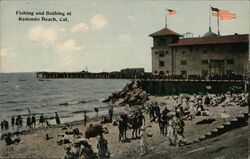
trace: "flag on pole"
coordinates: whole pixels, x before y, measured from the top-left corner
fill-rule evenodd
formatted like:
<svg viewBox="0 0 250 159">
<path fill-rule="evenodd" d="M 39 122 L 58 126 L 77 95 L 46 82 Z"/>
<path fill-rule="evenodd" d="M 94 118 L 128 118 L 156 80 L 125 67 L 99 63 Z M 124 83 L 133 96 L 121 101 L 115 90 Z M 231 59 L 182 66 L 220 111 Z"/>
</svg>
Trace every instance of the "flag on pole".
<svg viewBox="0 0 250 159">
<path fill-rule="evenodd" d="M 171 15 L 175 15 L 176 14 L 176 10 L 168 9 L 167 10 L 170 16 Z"/>
<path fill-rule="evenodd" d="M 217 8 L 211 7 L 211 10 L 217 12 L 219 12 L 219 9 Z"/>
<path fill-rule="evenodd" d="M 230 11 L 224 10 L 220 10 L 217 12 L 212 13 L 213 17 L 214 16 L 220 17 L 220 20 L 227 20 L 236 19 L 236 14 L 232 13 L 228 12 Z"/>
</svg>

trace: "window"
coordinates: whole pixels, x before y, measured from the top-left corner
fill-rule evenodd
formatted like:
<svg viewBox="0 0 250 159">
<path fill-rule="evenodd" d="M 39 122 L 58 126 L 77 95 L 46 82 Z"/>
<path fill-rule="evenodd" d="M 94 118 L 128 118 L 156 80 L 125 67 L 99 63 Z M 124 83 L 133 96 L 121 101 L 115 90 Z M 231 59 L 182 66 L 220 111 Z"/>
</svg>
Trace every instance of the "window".
<svg viewBox="0 0 250 159">
<path fill-rule="evenodd" d="M 166 41 L 164 38 L 159 38 L 158 42 L 158 46 L 165 46 L 166 44 L 165 45 Z"/>
<path fill-rule="evenodd" d="M 159 51 L 159 57 L 164 57 L 165 56 L 164 51 Z"/>
<path fill-rule="evenodd" d="M 208 63 L 208 60 L 202 60 L 201 63 L 205 65 L 209 64 Z"/>
<path fill-rule="evenodd" d="M 164 61 L 159 61 L 159 65 L 160 67 L 164 67 L 165 65 Z"/>
<path fill-rule="evenodd" d="M 182 65 L 187 65 L 187 60 L 181 60 L 180 63 Z"/>
<path fill-rule="evenodd" d="M 227 59 L 226 62 L 226 64 L 234 64 L 234 60 L 232 59 Z"/>
<path fill-rule="evenodd" d="M 202 76 L 207 76 L 208 74 L 208 70 L 202 70 L 201 74 L 202 72 Z"/>
<path fill-rule="evenodd" d="M 155 51 L 155 55 L 158 55 L 158 51 Z"/>
</svg>

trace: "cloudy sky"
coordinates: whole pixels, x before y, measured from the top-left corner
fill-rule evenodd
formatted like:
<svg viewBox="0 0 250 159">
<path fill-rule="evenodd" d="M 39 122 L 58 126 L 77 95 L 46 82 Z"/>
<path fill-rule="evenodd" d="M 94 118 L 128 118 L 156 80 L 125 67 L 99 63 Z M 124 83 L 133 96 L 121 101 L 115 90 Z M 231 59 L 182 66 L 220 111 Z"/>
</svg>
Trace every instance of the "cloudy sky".
<svg viewBox="0 0 250 159">
<path fill-rule="evenodd" d="M 90 72 L 109 71 L 114 71 L 130 67 L 142 67 L 151 72 L 151 54 L 152 40 L 148 35 L 163 28 L 165 24 L 166 8 L 177 10 L 177 14 L 168 16 L 168 27 L 181 34 L 188 32 L 192 32 L 196 36 L 202 35 L 208 31 L 209 3 L 214 7 L 228 10 L 238 16 L 235 20 L 221 21 L 220 25 L 220 29 L 222 35 L 232 34 L 236 33 L 243 34 L 249 33 L 249 1 L 238 0 L 234 1 L 225 0 L 221 1 L 217 0 L 213 1 L 201 1 L 197 0 L 193 1 L 188 0 L 184 1 L 176 0 L 177 1 L 137 0 L 133 1 L 111 0 L 74 0 L 70 1 L 48 0 L 39 1 L 23 0 L 0 0 L 0 24 L 1 72 L 25 72 L 48 71 L 81 71 L 87 68 Z M 36 12 L 49 11 L 72 12 L 67 16 L 68 21 L 47 22 L 43 21 L 19 21 L 18 17 L 34 17 L 36 16 L 16 15 L 16 11 L 23 11 Z M 212 16 L 212 30 L 217 33 L 216 18 Z M 64 16 L 54 16 L 58 19 Z M 48 18 L 52 16 L 44 16 Z"/>
</svg>

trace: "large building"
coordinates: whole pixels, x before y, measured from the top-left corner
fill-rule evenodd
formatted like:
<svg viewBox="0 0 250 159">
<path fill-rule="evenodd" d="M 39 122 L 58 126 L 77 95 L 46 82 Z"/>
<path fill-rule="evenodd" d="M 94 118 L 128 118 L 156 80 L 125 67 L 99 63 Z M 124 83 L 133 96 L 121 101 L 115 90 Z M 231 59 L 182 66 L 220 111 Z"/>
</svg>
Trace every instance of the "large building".
<svg viewBox="0 0 250 159">
<path fill-rule="evenodd" d="M 153 38 L 152 56 L 152 71 L 153 75 L 197 75 L 205 76 L 210 75 L 224 75 L 233 73 L 242 74 L 246 74 L 249 60 L 249 50 L 248 46 L 249 40 L 249 35 L 245 34 L 241 35 L 239 34 L 220 36 L 210 31 L 206 33 L 203 37 L 198 37 L 184 38 L 179 34 L 172 30 L 168 28 L 163 28 L 163 29 L 154 33 L 149 35 L 149 36 Z"/>
</svg>

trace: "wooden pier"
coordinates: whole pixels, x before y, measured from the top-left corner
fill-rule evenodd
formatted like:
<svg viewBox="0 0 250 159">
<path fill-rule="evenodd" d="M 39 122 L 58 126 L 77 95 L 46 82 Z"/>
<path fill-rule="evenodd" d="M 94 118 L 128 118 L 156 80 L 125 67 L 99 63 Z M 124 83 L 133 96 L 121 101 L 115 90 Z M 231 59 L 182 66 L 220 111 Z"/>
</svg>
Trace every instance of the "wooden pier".
<svg viewBox="0 0 250 159">
<path fill-rule="evenodd" d="M 82 79 L 80 78 L 85 79 L 141 79 L 145 77 L 150 77 L 153 75 L 150 73 L 136 73 L 138 74 L 132 73 L 113 72 L 110 73 L 106 72 L 97 73 L 83 72 L 38 72 L 37 74 L 37 78 L 40 79 Z"/>
<path fill-rule="evenodd" d="M 249 79 L 245 77 L 241 76 L 225 77 L 216 77 L 208 78 L 196 76 L 189 76 L 189 78 L 183 78 L 180 76 L 156 76 L 151 73 L 134 73 L 112 72 L 108 73 L 108 72 L 95 73 L 85 72 L 38 72 L 36 77 L 40 80 L 49 79 L 133 79 L 138 79 L 142 80 L 143 85 L 143 89 L 144 89 L 151 94 L 165 95 L 172 95 L 182 93 L 201 93 L 199 92 L 206 93 L 224 93 L 228 92 L 232 88 L 238 88 L 242 91 L 247 92 L 249 91 Z"/>
</svg>

